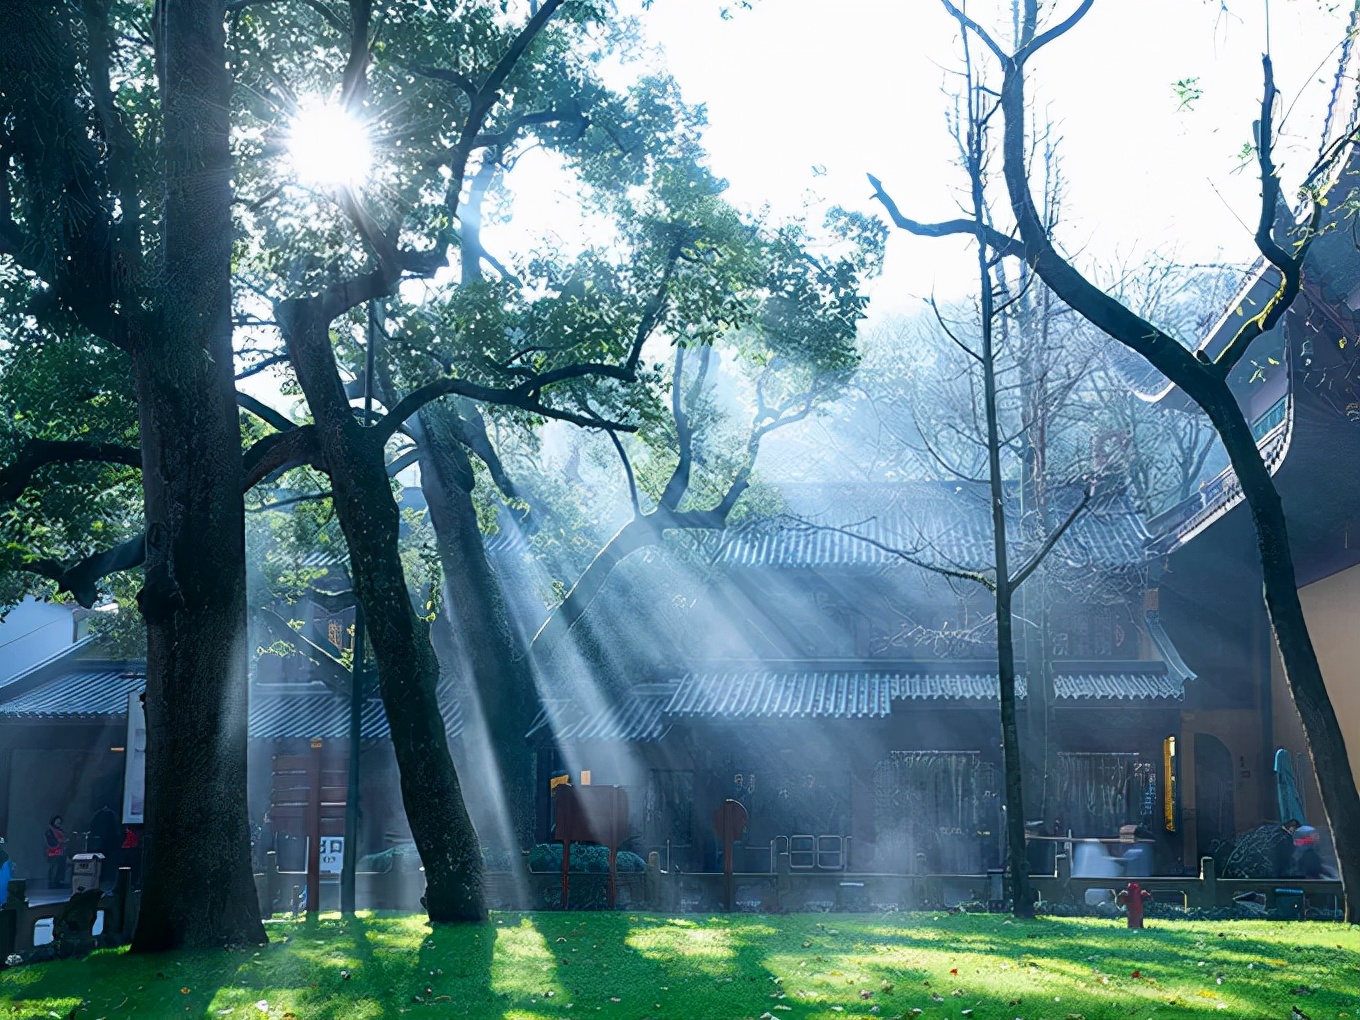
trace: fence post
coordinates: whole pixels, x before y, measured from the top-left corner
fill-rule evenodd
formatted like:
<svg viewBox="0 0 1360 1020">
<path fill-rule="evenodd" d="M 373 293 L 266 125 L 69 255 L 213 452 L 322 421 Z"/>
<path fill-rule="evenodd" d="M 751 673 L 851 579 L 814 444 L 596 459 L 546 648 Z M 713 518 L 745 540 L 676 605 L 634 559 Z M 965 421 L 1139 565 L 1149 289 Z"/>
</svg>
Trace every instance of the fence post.
<svg viewBox="0 0 1360 1020">
<path fill-rule="evenodd" d="M 321 764 L 322 740 L 312 739 L 308 761 L 308 798 L 306 808 L 307 851 L 305 884 L 306 896 L 306 913 L 313 918 L 319 914 L 320 886 L 320 864 Z"/>
<path fill-rule="evenodd" d="M 114 884 L 110 894 L 111 909 L 105 911 L 104 937 L 107 941 L 120 943 L 128 940 L 130 935 L 128 920 L 128 901 L 131 888 L 131 867 L 119 867 L 117 872 Z"/>
<path fill-rule="evenodd" d="M 0 908 L 0 972 L 6 968 L 6 959 L 15 952 L 17 940 L 18 922 L 18 916 L 23 904 L 16 907 L 12 898 L 7 902 L 11 905 Z"/>
<path fill-rule="evenodd" d="M 1054 873 L 1055 885 L 1053 896 L 1055 902 L 1073 902 L 1073 896 L 1071 884 L 1072 878 L 1072 859 L 1067 853 L 1056 853 L 1054 860 Z"/>
<path fill-rule="evenodd" d="M 260 905 L 260 911 L 265 919 L 271 918 L 275 911 L 278 899 L 278 884 L 279 876 L 277 854 L 276 850 L 268 850 L 265 855 L 264 871 L 265 877 L 265 896 L 266 902 Z"/>
<path fill-rule="evenodd" d="M 1205 856 L 1200 858 L 1200 901 L 1196 906 L 1207 907 L 1213 907 L 1218 906 L 1218 891 L 1215 859 L 1209 856 Z"/>
</svg>

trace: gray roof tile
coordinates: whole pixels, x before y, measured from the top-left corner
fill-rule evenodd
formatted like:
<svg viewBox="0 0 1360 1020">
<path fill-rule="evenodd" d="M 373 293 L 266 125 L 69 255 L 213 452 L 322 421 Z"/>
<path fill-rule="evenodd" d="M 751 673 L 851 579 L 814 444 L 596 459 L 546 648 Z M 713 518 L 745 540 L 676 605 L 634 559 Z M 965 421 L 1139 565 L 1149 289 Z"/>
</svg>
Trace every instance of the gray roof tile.
<svg viewBox="0 0 1360 1020">
<path fill-rule="evenodd" d="M 726 562 L 742 566 L 811 567 L 903 564 L 903 559 L 873 542 L 904 551 L 916 559 L 934 565 L 986 570 L 993 560 L 989 495 L 974 482 L 915 482 L 842 486 L 790 485 L 781 490 L 790 510 L 785 519 L 757 521 L 731 537 L 720 556 Z M 1139 515 L 1124 501 L 1116 497 L 1085 511 L 1055 545 L 1049 562 L 1058 567 L 1117 569 L 1145 563 L 1150 536 Z M 1020 508 L 1013 489 L 1005 503 L 1013 556 L 1028 548 L 1015 537 L 1021 534 Z M 1055 497 L 1054 515 L 1062 515 L 1066 506 L 1075 506 L 1081 494 L 1074 489 Z"/>
<path fill-rule="evenodd" d="M 837 718 L 888 717 L 896 700 L 994 700 L 999 696 L 996 674 L 961 673 L 783 672 L 755 670 L 714 673 L 690 673 L 682 679 L 664 713 L 669 717 L 750 718 Z M 1105 699 L 1123 700 L 1182 699 L 1184 680 L 1156 670 L 1130 671 L 1059 673 L 1055 678 L 1055 695 L 1064 700 Z M 1025 681 L 1020 677 L 1016 693 L 1025 697 Z"/>
<path fill-rule="evenodd" d="M 562 742 L 605 741 L 649 742 L 662 739 L 671 728 L 663 713 L 677 689 L 674 684 L 638 685 L 621 704 L 585 714 L 563 726 L 556 735 Z"/>
<path fill-rule="evenodd" d="M 49 678 L 37 686 L 0 703 L 0 718 L 30 721 L 50 719 L 96 720 L 121 718 L 126 712 L 128 695 L 145 690 L 145 672 L 126 668 L 78 668 Z M 342 739 L 348 735 L 348 699 L 319 683 L 255 685 L 250 692 L 249 735 L 251 739 L 313 738 Z M 364 740 L 386 739 L 390 732 L 380 699 L 372 696 L 366 703 L 361 717 L 361 735 Z M 439 696 L 445 722 L 451 739 L 462 732 L 462 712 L 450 683 L 440 683 Z"/>
</svg>

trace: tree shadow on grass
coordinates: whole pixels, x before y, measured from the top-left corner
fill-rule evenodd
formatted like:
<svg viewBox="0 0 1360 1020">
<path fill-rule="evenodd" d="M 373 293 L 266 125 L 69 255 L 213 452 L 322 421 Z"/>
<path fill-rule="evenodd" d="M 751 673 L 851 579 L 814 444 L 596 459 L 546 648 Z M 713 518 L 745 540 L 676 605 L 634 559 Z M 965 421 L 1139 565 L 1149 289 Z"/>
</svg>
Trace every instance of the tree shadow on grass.
<svg viewBox="0 0 1360 1020">
<path fill-rule="evenodd" d="M 27 966 L 8 971 L 0 979 L 0 1017 L 119 1017 L 283 1018 L 289 1013 L 312 1020 L 356 1020 L 393 1016 L 419 1002 L 467 1005 L 467 1015 L 495 1017 L 489 984 L 496 933 L 486 924 L 432 930 L 423 918 L 404 915 L 268 923 L 270 945 L 232 950 L 185 951 L 153 956 L 131 956 L 124 949 L 102 951 L 84 959 Z"/>
</svg>

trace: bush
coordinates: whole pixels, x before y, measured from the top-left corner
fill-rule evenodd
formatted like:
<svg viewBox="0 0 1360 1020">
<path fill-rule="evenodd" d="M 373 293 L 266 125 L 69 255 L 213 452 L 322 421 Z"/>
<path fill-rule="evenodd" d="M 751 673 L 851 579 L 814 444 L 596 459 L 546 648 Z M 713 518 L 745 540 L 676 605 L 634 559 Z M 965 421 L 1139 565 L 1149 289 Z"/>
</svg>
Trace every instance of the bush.
<svg viewBox="0 0 1360 1020">
<path fill-rule="evenodd" d="M 608 872 L 608 848 L 598 845 L 572 844 L 568 869 L 573 873 L 603 874 Z M 562 863 L 562 849 L 559 843 L 541 843 L 534 846 L 529 857 L 530 872 L 560 872 Z M 646 864 L 637 854 L 627 851 L 619 851 L 616 861 L 617 870 L 621 872 L 641 872 L 646 870 Z"/>
<path fill-rule="evenodd" d="M 406 842 L 389 848 L 380 852 L 361 857 L 358 863 L 357 871 L 387 873 L 394 871 L 403 872 L 414 872 L 420 870 L 421 864 L 414 843 Z M 510 872 L 513 858 L 510 851 L 486 848 L 482 849 L 484 870 L 492 872 Z M 557 859 L 560 867 L 560 854 Z"/>
</svg>

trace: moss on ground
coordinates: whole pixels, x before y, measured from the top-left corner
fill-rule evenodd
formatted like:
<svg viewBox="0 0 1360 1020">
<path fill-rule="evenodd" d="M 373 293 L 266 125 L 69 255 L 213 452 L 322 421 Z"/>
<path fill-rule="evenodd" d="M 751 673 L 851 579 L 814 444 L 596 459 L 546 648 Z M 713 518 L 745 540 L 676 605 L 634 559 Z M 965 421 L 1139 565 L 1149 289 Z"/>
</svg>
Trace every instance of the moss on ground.
<svg viewBox="0 0 1360 1020">
<path fill-rule="evenodd" d="M 361 1020 L 396 1017 L 565 1018 L 711 1020 L 877 1017 L 968 1018 L 973 1020 L 1219 1017 L 1289 1019 L 1295 1007 L 1313 1019 L 1360 1018 L 1360 930 L 1335 924 L 1250 922 L 1157 922 L 1144 932 L 1128 932 L 1120 922 L 1087 918 L 1044 919 L 1021 923 L 1000 916 L 927 914 L 702 917 L 618 913 L 504 913 L 484 925 L 432 929 L 418 917 L 365 915 L 355 921 L 271 922 L 269 947 L 136 958 L 112 949 L 79 961 L 26 966 L 0 973 L 0 1018 L 234 1018 L 238 1020 Z"/>
</svg>

